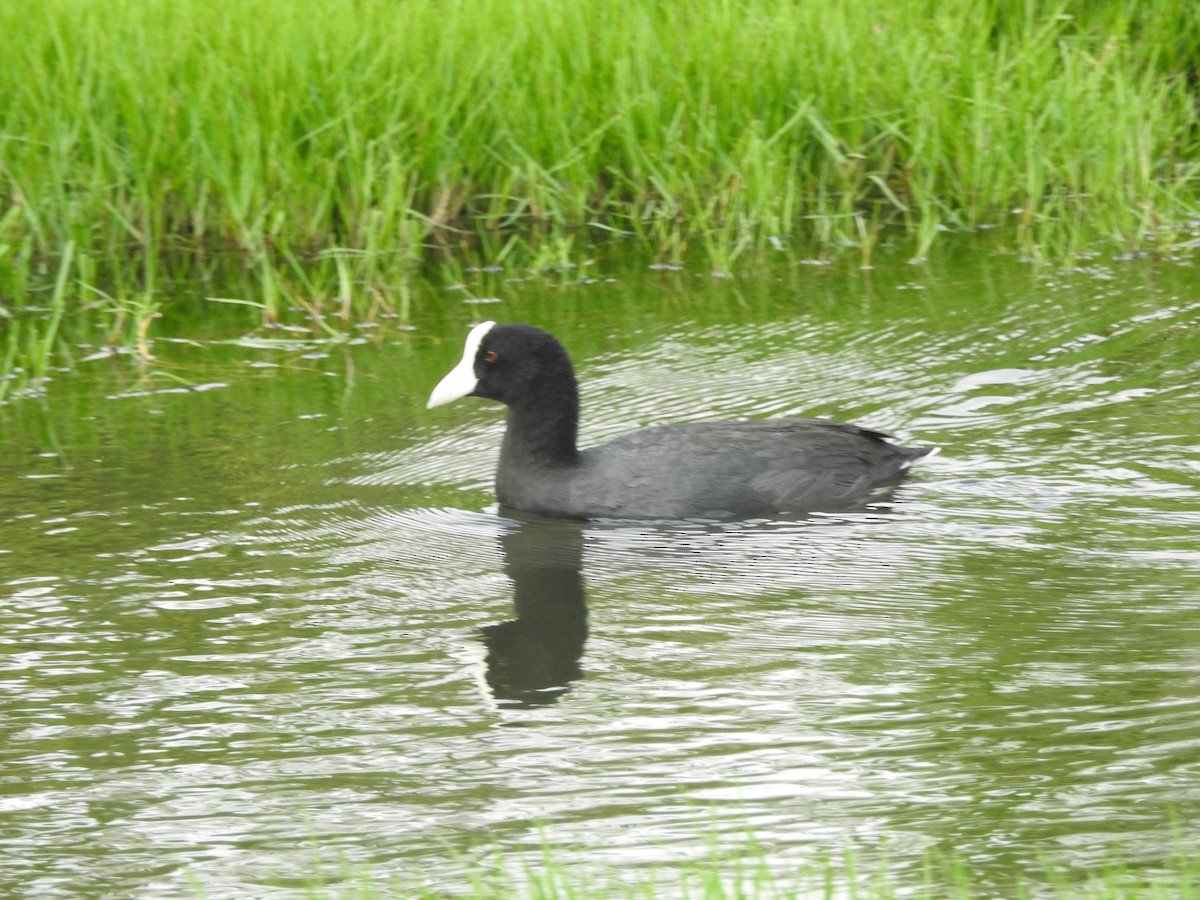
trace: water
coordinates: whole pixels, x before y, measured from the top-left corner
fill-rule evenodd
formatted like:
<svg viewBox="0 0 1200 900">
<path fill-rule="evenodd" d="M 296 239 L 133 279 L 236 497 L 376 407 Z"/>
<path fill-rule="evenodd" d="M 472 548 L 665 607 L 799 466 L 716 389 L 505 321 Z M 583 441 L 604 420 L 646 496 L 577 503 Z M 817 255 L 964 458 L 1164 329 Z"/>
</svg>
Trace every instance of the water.
<svg viewBox="0 0 1200 900">
<path fill-rule="evenodd" d="M 929 266 L 774 263 L 736 280 L 627 265 L 598 278 L 478 273 L 468 293 L 501 303 L 462 305 L 462 290 L 432 294 L 414 331 L 385 326 L 338 344 L 286 333 L 287 344 L 229 343 L 229 320 L 168 319 L 159 332 L 157 375 L 102 359 L 60 376 L 47 395 L 0 408 L 0 895 L 64 896 L 290 896 L 317 871 L 331 884 L 360 864 L 378 881 L 453 891 L 473 872 L 538 866 L 544 846 L 579 876 L 676 879 L 666 868 L 721 852 L 736 859 L 751 832 L 781 880 L 805 862 L 849 847 L 917 884 L 922 850 L 952 850 L 997 891 L 1018 871 L 1037 882 L 1044 862 L 1078 881 L 1116 860 L 1156 868 L 1180 839 L 1194 843 L 1200 784 L 1200 289 L 1192 266 L 1098 257 L 1082 268 L 1034 267 L 984 246 L 970 246 Z M 886 505 L 839 515 L 732 523 L 565 523 L 515 517 L 494 508 L 489 485 L 503 420 L 497 408 L 471 399 L 427 413 L 424 398 L 457 357 L 472 314 L 538 322 L 562 336 L 581 369 L 587 443 L 649 422 L 791 414 L 833 415 L 943 448 Z"/>
</svg>

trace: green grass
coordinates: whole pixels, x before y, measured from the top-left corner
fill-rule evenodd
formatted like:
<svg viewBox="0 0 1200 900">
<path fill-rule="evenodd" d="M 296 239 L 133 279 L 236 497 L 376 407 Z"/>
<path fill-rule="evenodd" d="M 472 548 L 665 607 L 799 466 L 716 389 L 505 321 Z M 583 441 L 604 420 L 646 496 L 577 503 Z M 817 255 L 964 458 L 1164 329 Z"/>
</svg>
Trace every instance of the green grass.
<svg viewBox="0 0 1200 900">
<path fill-rule="evenodd" d="M 34 371 L 60 325 L 11 325 L 50 293 L 70 311 L 97 309 L 119 343 L 135 348 L 162 305 L 163 268 L 177 255 L 238 255 L 259 278 L 249 299 L 267 322 L 289 306 L 323 303 L 357 315 L 406 303 L 405 279 L 422 260 L 471 257 L 517 265 L 550 265 L 577 258 L 598 236 L 631 241 L 667 261 L 698 247 L 716 269 L 729 270 L 748 249 L 781 245 L 823 254 L 848 247 L 868 261 L 880 234 L 906 228 L 917 256 L 929 253 L 942 230 L 1011 224 L 1029 250 L 1066 254 L 1099 235 L 1131 248 L 1174 245 L 1193 226 L 1200 207 L 1200 5 L 1188 0 L 661 0 L 111 0 L 47 0 L 0 6 L 0 319 L 7 365 Z"/>
<path fill-rule="evenodd" d="M 901 874 L 890 872 L 886 863 L 874 865 L 853 850 L 836 857 L 821 857 L 787 867 L 768 862 L 766 850 L 752 842 L 731 857 L 731 847 L 712 845 L 708 857 L 675 865 L 578 871 L 548 848 L 537 862 L 526 861 L 515 867 L 498 860 L 484 860 L 472 866 L 460 859 L 457 863 L 469 872 L 451 893 L 441 877 L 433 888 L 416 873 L 386 879 L 374 876 L 368 868 L 346 864 L 326 867 L 308 879 L 290 879 L 281 884 L 312 900 L 459 897 L 478 898 L 536 898 L 540 900 L 651 900 L 662 895 L 690 900 L 895 900 L 898 896 L 918 900 L 964 900 L 1000 896 L 1017 900 L 1052 898 L 1059 900 L 1193 900 L 1200 897 L 1200 858 L 1180 851 L 1148 870 L 1115 864 L 1091 875 L 1064 875 L 1048 865 L 1042 871 L 1012 871 L 982 880 L 963 861 L 925 853 L 922 863 Z M 192 879 L 198 897 L 206 896 L 202 880 Z"/>
<path fill-rule="evenodd" d="M 811 218 L 818 239 L 858 241 L 880 221 L 898 219 L 925 234 L 937 225 L 989 223 L 1018 205 L 1029 224 L 1083 213 L 1135 240 L 1143 228 L 1195 210 L 1199 142 L 1194 82 L 1200 62 L 1200 11 L 1187 0 L 1012 2 L 979 0 L 798 2 L 723 0 L 697 3 L 614 0 L 565 4 L 550 0 L 114 0 L 49 0 L 0 12 L 0 93 L 6 238 L 53 255 L 70 239 L 87 253 L 109 258 L 162 243 L 235 247 L 248 252 L 340 246 L 414 256 L 430 231 L 514 226 L 577 227 L 594 220 L 665 243 L 724 228 L 751 235 L 793 235 Z"/>
</svg>

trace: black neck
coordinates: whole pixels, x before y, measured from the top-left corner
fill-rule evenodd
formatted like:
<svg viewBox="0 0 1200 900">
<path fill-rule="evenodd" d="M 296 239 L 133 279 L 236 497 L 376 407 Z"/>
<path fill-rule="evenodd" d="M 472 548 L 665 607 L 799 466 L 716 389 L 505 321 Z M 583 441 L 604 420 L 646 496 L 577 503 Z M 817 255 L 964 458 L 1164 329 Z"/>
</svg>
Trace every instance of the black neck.
<svg viewBox="0 0 1200 900">
<path fill-rule="evenodd" d="M 572 373 L 568 371 L 555 378 L 544 378 L 520 405 L 510 407 L 507 420 L 507 426 L 501 452 L 502 465 L 506 457 L 544 465 L 561 465 L 574 463 L 578 459 L 577 438 L 579 415 L 578 389 Z"/>
</svg>

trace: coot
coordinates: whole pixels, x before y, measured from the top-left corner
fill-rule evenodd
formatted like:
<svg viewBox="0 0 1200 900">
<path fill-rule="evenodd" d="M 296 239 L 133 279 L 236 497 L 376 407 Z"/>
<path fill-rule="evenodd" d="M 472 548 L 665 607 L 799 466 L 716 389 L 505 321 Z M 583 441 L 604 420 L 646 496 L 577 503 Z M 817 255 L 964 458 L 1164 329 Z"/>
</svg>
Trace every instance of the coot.
<svg viewBox="0 0 1200 900">
<path fill-rule="evenodd" d="M 771 512 L 800 512 L 845 508 L 862 502 L 878 489 L 899 483 L 912 463 L 934 449 L 904 447 L 890 442 L 887 435 L 850 424 L 815 418 L 675 424 L 645 428 L 582 451 L 576 446 L 579 417 L 578 387 L 570 359 L 559 341 L 544 330 L 525 324 L 498 324 L 489 321 L 473 327 L 466 340 L 463 358 L 432 392 L 427 405 L 429 409 L 469 395 L 496 400 L 510 407 L 495 481 L 499 501 L 507 507 L 556 517 L 657 519 L 738 517 Z"/>
</svg>

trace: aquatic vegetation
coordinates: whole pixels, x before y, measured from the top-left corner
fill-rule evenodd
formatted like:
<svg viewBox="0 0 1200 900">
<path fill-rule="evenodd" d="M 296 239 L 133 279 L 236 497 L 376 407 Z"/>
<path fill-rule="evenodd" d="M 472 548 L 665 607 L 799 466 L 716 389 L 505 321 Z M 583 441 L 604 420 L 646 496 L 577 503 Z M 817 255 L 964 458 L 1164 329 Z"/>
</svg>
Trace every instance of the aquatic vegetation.
<svg viewBox="0 0 1200 900">
<path fill-rule="evenodd" d="M 839 856 L 821 856 L 796 864 L 789 873 L 768 865 L 763 847 L 752 836 L 737 844 L 715 839 L 703 857 L 675 866 L 641 866 L 630 869 L 613 868 L 605 875 L 578 873 L 562 852 L 547 846 L 535 863 L 527 859 L 516 866 L 498 856 L 471 864 L 464 860 L 454 860 L 468 872 L 459 895 L 474 898 L 539 897 L 604 898 L 648 898 L 662 896 L 727 900 L 857 897 L 866 900 L 890 900 L 897 897 L 970 899 L 976 897 L 1058 897 L 1079 900 L 1143 900 L 1147 898 L 1194 898 L 1200 896 L 1200 860 L 1179 849 L 1161 867 L 1145 870 L 1119 863 L 1082 880 L 1067 876 L 1048 865 L 1040 872 L 1013 872 L 1002 884 L 989 880 L 983 883 L 963 860 L 930 851 L 919 855 L 923 863 L 905 877 L 888 872 L 886 863 L 872 862 L 864 853 L 848 850 Z M 350 865 L 318 866 L 317 873 L 304 880 L 305 893 L 312 900 L 349 896 L 371 898 L 444 896 L 409 877 L 378 878 L 367 868 Z M 205 896 L 203 883 L 193 882 L 198 896 Z"/>
</svg>

